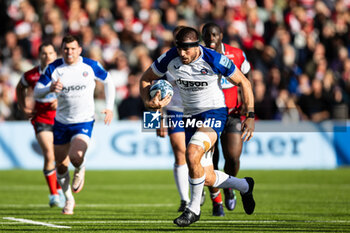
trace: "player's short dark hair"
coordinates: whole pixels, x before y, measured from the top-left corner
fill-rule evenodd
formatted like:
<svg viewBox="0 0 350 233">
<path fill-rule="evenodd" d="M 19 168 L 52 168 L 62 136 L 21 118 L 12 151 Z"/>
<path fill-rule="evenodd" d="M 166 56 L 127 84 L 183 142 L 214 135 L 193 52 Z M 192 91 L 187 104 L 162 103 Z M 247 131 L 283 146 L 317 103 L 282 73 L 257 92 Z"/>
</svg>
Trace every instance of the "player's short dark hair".
<svg viewBox="0 0 350 233">
<path fill-rule="evenodd" d="M 173 34 L 174 38 L 175 38 L 178 32 L 182 29 L 186 27 L 187 26 L 179 25 L 178 27 L 177 25 L 173 31 Z"/>
<path fill-rule="evenodd" d="M 204 34 L 209 30 L 213 28 L 214 28 L 218 29 L 221 34 L 222 32 L 222 31 L 221 27 L 217 24 L 213 22 L 208 22 L 210 23 L 206 23 L 203 27 L 202 30 L 202 35 Z"/>
<path fill-rule="evenodd" d="M 182 48 L 184 48 L 195 47 L 199 45 L 199 32 L 195 29 L 191 27 L 184 27 L 177 33 L 175 38 L 176 46 Z M 184 41 L 189 40 L 194 41 L 192 42 L 186 42 Z"/>
<path fill-rule="evenodd" d="M 40 45 L 38 51 L 39 49 L 39 53 L 41 53 L 43 48 L 45 47 L 52 46 L 54 49 L 54 45 L 50 42 L 46 41 L 48 42 L 44 42 Z"/>
<path fill-rule="evenodd" d="M 76 42 L 80 45 L 78 46 L 81 46 L 80 38 L 77 36 L 69 34 L 69 35 L 64 36 L 64 39 L 63 37 L 61 46 L 62 48 L 64 44 L 69 43 L 76 41 L 78 41 Z"/>
</svg>

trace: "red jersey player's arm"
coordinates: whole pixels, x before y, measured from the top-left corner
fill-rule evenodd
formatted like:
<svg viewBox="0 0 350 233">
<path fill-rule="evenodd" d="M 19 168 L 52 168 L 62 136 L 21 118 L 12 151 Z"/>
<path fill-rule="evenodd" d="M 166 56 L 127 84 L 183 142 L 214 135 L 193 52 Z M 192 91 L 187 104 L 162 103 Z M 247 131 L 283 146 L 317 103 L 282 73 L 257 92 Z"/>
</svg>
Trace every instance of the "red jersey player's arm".
<svg viewBox="0 0 350 233">
<path fill-rule="evenodd" d="M 250 81 L 247 79 L 239 69 L 236 69 L 234 73 L 229 77 L 227 77 L 227 80 L 234 84 L 242 87 L 242 90 L 244 99 L 244 103 L 247 107 L 247 111 L 248 113 L 252 113 L 254 116 L 254 98 L 252 89 Z M 253 133 L 255 128 L 254 119 L 253 117 L 248 116 L 244 122 L 242 122 L 242 132 L 243 132 L 241 137 L 244 141 L 248 141 L 253 137 Z"/>
<path fill-rule="evenodd" d="M 26 91 L 29 88 L 22 84 L 21 80 L 20 80 L 17 85 L 16 88 L 17 102 L 20 110 L 24 112 L 28 118 L 33 116 L 33 108 L 27 106 L 26 101 Z"/>
</svg>

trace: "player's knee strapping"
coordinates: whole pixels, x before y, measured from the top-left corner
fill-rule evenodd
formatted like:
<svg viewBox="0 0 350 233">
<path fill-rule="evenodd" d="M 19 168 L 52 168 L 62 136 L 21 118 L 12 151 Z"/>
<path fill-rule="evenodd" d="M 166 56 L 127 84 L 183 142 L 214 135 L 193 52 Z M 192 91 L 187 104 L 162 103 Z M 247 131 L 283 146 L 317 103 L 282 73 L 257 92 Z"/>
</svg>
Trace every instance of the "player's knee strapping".
<svg viewBox="0 0 350 233">
<path fill-rule="evenodd" d="M 213 161 L 212 156 L 213 158 L 213 152 L 211 151 L 207 151 L 202 157 L 200 162 L 203 167 L 207 167 L 208 166 L 213 165 Z"/>
<path fill-rule="evenodd" d="M 211 141 L 209 137 L 206 133 L 198 131 L 191 137 L 191 139 L 189 143 L 200 146 L 205 150 L 203 151 L 207 152 L 211 147 Z"/>
</svg>

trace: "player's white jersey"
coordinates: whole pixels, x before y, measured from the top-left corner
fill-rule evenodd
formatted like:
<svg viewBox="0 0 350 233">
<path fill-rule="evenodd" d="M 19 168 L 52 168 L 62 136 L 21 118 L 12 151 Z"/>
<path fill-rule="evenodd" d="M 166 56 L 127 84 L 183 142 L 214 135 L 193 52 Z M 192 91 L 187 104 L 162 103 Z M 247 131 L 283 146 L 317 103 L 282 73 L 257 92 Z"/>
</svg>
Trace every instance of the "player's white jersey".
<svg viewBox="0 0 350 233">
<path fill-rule="evenodd" d="M 63 86 L 62 91 L 57 94 L 58 105 L 56 115 L 56 120 L 61 123 L 66 124 L 79 123 L 92 121 L 94 118 L 94 99 L 95 79 L 104 83 L 106 92 L 106 108 L 112 110 L 113 110 L 114 96 L 114 88 L 113 83 L 107 71 L 96 61 L 83 57 L 79 57 L 79 62 L 71 65 L 66 64 L 63 59 L 58 59 L 47 67 L 44 73 L 40 78 L 34 90 L 34 95 L 39 96 L 45 93 L 50 88 L 51 82 L 57 81 L 59 79 Z"/>
<path fill-rule="evenodd" d="M 221 74 L 227 77 L 231 77 L 233 74 L 236 68 L 232 61 L 225 56 L 213 50 L 200 46 L 201 54 L 199 58 L 189 64 L 183 64 L 179 56 L 175 47 L 159 57 L 151 66 L 153 71 L 157 76 L 161 77 L 168 71 L 175 79 L 175 83 L 179 88 L 182 99 L 185 114 L 193 115 L 198 114 L 209 109 L 216 109 L 225 107 L 225 99 L 221 87 L 219 78 Z"/>
<path fill-rule="evenodd" d="M 173 94 L 172 98 L 170 102 L 166 107 L 167 110 L 175 111 L 179 112 L 183 112 L 183 108 L 182 101 L 179 88 L 178 87 L 176 84 L 176 81 L 173 75 L 171 75 L 168 71 L 166 74 L 166 79 L 172 84 L 173 88 Z"/>
</svg>

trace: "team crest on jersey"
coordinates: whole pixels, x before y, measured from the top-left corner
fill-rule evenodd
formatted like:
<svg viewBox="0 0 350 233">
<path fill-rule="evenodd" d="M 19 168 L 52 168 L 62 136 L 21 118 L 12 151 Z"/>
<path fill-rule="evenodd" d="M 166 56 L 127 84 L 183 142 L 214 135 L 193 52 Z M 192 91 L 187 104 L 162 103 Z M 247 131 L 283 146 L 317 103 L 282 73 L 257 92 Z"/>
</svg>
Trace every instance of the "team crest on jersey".
<svg viewBox="0 0 350 233">
<path fill-rule="evenodd" d="M 88 76 L 88 72 L 86 71 L 83 72 L 83 77 L 87 77 Z"/>
<path fill-rule="evenodd" d="M 201 70 L 201 74 L 205 75 L 208 74 L 208 70 L 204 68 L 202 69 Z"/>
</svg>

